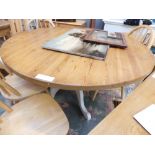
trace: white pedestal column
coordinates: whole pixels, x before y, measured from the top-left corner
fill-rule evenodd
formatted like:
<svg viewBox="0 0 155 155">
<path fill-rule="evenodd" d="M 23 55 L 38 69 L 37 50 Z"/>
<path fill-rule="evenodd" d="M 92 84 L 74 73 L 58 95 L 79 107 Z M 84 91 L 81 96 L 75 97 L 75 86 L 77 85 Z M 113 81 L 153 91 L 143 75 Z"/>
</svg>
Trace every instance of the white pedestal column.
<svg viewBox="0 0 155 155">
<path fill-rule="evenodd" d="M 76 92 L 78 99 L 80 108 L 84 116 L 87 120 L 90 120 L 91 119 L 91 115 L 87 110 L 84 104 L 84 95 L 82 90 L 77 90 Z"/>
</svg>

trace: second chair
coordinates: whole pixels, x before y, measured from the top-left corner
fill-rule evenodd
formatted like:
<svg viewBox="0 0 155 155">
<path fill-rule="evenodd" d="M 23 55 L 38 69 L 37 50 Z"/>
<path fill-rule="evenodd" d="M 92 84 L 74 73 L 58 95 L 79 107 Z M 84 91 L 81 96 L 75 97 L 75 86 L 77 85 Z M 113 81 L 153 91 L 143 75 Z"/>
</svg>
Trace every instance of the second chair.
<svg viewBox="0 0 155 155">
<path fill-rule="evenodd" d="M 142 26 L 138 26 L 128 33 L 128 37 L 132 37 L 141 44 L 142 44 L 148 48 L 150 51 L 150 49 L 152 46 L 154 42 L 155 36 L 155 34 L 153 30 L 150 26 L 144 25 L 140 25 Z M 117 100 L 120 102 L 125 96 L 124 88 L 123 86 L 119 89 L 121 89 L 121 99 L 118 100 L 117 98 Z M 96 91 L 95 92 L 93 96 L 93 101 L 94 101 L 98 92 L 98 90 Z"/>
</svg>

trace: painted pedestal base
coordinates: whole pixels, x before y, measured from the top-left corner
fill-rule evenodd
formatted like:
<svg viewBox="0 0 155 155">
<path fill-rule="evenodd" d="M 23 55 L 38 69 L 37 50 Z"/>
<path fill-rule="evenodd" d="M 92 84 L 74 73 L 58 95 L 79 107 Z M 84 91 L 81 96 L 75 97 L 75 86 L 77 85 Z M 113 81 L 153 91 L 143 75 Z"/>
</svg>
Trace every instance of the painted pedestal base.
<svg viewBox="0 0 155 155">
<path fill-rule="evenodd" d="M 78 99 L 80 108 L 84 116 L 87 120 L 90 120 L 91 119 L 91 115 L 87 110 L 84 104 L 84 95 L 82 90 L 77 90 L 76 92 Z"/>
<path fill-rule="evenodd" d="M 84 95 L 82 90 L 77 90 L 76 92 L 79 104 L 81 110 L 84 116 L 87 120 L 90 120 L 91 119 L 91 115 L 87 110 L 84 104 Z M 56 94 L 59 90 L 60 89 L 54 88 L 50 88 L 50 93 L 53 98 L 54 98 Z"/>
</svg>

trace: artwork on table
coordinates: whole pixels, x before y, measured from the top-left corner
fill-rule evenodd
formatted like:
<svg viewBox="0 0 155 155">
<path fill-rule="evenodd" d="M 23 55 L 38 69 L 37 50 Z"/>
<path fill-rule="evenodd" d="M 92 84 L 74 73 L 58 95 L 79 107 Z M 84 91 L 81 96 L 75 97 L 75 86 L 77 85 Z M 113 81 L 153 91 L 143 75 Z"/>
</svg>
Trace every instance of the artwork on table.
<svg viewBox="0 0 155 155">
<path fill-rule="evenodd" d="M 90 33 L 86 33 L 88 34 L 82 39 L 86 42 L 94 43 L 103 44 L 110 45 L 112 47 L 126 48 L 127 46 L 125 38 L 123 34 L 118 32 L 110 33 L 107 32 L 109 31 L 97 30 L 93 29 L 88 32 Z"/>
<path fill-rule="evenodd" d="M 71 54 L 86 57 L 100 60 L 104 60 L 106 56 L 109 46 L 110 45 L 103 45 L 94 43 L 84 42 L 83 39 L 90 31 L 89 29 L 71 29 L 71 30 L 58 37 L 51 40 L 43 44 L 45 45 L 41 46 L 46 49 L 51 49 L 49 50 L 56 51 Z"/>
</svg>

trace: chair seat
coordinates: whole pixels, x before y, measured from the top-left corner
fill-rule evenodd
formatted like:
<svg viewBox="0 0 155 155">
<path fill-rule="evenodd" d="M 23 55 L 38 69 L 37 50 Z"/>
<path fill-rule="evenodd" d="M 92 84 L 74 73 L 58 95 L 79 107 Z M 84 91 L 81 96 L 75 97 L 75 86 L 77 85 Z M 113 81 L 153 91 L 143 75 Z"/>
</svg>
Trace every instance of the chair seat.
<svg viewBox="0 0 155 155">
<path fill-rule="evenodd" d="M 21 101 L 17 104 L 12 107 L 13 111 L 9 113 L 5 112 L 2 116 L 2 123 L 0 123 L 0 134 L 55 134 L 67 134 L 67 133 L 69 129 L 69 124 L 67 119 L 64 113 L 60 107 L 56 102 L 50 95 L 43 93 L 42 94 L 38 94 Z"/>
<path fill-rule="evenodd" d="M 9 95 L 4 92 L 1 89 L 0 91 L 3 97 L 7 99 L 14 100 L 16 101 L 19 100 L 23 99 L 29 96 L 37 94 L 46 90 L 47 88 L 42 87 L 34 84 L 30 82 L 25 80 L 14 74 L 13 75 L 9 75 L 5 77 L 5 79 L 6 83 L 7 83 L 17 90 L 18 90 L 21 95 L 19 96 L 17 96 L 13 94 Z"/>
</svg>

